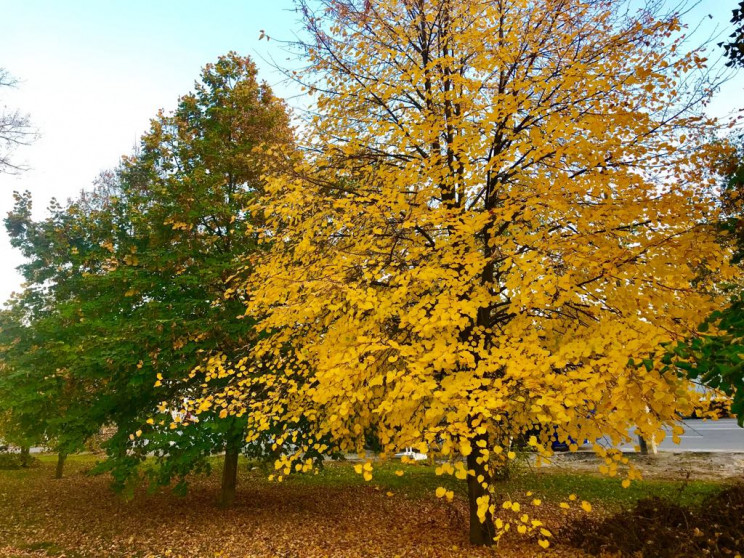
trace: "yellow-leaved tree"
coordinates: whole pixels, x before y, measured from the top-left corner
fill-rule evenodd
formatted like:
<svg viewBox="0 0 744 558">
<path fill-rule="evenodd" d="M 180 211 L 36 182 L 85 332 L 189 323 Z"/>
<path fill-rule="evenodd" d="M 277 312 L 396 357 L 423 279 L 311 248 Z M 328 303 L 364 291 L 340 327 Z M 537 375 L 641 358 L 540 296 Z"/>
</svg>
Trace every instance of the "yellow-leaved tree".
<svg viewBox="0 0 744 558">
<path fill-rule="evenodd" d="M 215 357 L 204 371 L 207 377 L 234 377 L 227 390 L 206 395 L 199 405 L 247 415 L 253 433 L 282 426 L 275 441 L 285 449 L 276 466 L 282 474 L 311 468 L 311 456 L 333 450 L 360 451 L 371 432 L 388 455 L 410 445 L 444 460 L 441 470 L 468 481 L 471 542 L 490 545 L 504 529 L 493 485 L 493 472 L 513 456 L 512 445 L 519 438 L 547 457 L 555 438 L 574 445 L 587 439 L 606 460 L 605 473 L 638 475 L 619 454 L 604 446 L 626 442 L 633 427 L 649 439 L 696 404 L 688 382 L 651 361 L 661 343 L 686 336 L 718 302 L 710 285 L 732 274 L 710 222 L 716 214 L 706 194 L 714 183 L 709 170 L 719 148 L 710 142 L 713 124 L 698 113 L 710 91 L 704 84 L 690 88 L 691 79 L 705 64 L 699 52 L 682 52 L 679 20 L 610 0 L 325 0 L 316 12 L 301 2 L 311 40 L 304 44 L 311 67 L 303 77 L 317 95 L 317 115 L 309 122 L 308 154 L 291 175 L 273 181 L 257 210 L 266 212 L 265 251 L 249 262 L 236 287 L 265 334 L 248 359 L 234 364 Z"/>
</svg>

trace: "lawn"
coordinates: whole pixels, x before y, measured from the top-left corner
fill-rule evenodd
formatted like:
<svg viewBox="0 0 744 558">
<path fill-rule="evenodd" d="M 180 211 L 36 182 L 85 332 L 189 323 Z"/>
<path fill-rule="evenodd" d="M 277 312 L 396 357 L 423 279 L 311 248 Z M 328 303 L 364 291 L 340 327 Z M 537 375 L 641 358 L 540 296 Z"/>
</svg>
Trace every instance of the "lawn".
<svg viewBox="0 0 744 558">
<path fill-rule="evenodd" d="M 109 491 L 109 479 L 85 474 L 96 463 L 93 456 L 71 456 L 65 479 L 53 480 L 54 457 L 42 456 L 40 466 L 25 470 L 2 470 L 0 478 L 0 556 L 137 557 L 234 557 L 243 556 L 297 558 L 314 557 L 493 556 L 492 551 L 470 548 L 467 543 L 467 514 L 464 483 L 447 476 L 437 476 L 433 466 L 389 463 L 377 468 L 372 482 L 365 482 L 350 463 L 332 463 L 317 475 L 294 476 L 282 483 L 268 483 L 265 470 L 242 462 L 237 506 L 226 511 L 214 505 L 219 479 L 218 470 L 211 477 L 194 479 L 187 496 L 179 497 L 166 490 L 137 490 L 133 499 L 126 502 Z M 562 541 L 559 533 L 590 516 L 605 517 L 630 506 L 639 498 L 656 494 L 685 505 L 695 505 L 723 488 L 720 482 L 697 482 L 641 481 L 624 490 L 618 480 L 588 475 L 521 470 L 501 484 L 503 496 L 522 503 L 520 514 L 527 511 L 557 533 L 553 546 L 544 553 L 534 540 L 508 535 L 498 547 L 499 556 L 583 556 L 581 551 Z M 453 502 L 435 498 L 434 491 L 440 485 L 455 492 Z M 589 514 L 578 505 L 583 499 L 592 503 L 593 511 Z M 530 503 L 537 497 L 543 504 L 536 508 Z M 560 502 L 568 503 L 571 509 L 560 508 Z"/>
</svg>

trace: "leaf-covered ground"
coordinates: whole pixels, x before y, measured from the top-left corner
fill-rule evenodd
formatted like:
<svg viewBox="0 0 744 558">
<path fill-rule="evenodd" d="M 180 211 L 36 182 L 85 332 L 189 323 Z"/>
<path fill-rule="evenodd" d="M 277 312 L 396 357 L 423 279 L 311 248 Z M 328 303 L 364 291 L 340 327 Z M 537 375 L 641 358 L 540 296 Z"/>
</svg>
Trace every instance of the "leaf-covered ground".
<svg viewBox="0 0 744 558">
<path fill-rule="evenodd" d="M 735 485 L 709 497 L 702 503 L 686 507 L 658 498 L 647 498 L 640 501 L 632 508 L 603 518 L 587 518 L 574 522 L 564 534 L 564 538 L 595 556 L 603 552 L 629 556 L 651 556 L 655 558 L 697 558 L 701 556 L 720 557 L 740 557 L 744 551 L 744 484 Z"/>
<path fill-rule="evenodd" d="M 365 483 L 349 464 L 333 464 L 318 476 L 295 477 L 284 483 L 267 483 L 265 472 L 242 465 L 237 505 L 231 510 L 222 510 L 214 505 L 220 475 L 193 480 L 189 494 L 181 499 L 165 489 L 151 493 L 139 489 L 132 501 L 124 501 L 110 492 L 108 477 L 89 477 L 84 472 L 93 465 L 93 457 L 70 457 L 66 479 L 53 480 L 53 459 L 43 457 L 40 466 L 25 470 L 0 471 L 0 556 L 137 557 L 278 557 L 287 558 L 338 557 L 435 557 L 494 556 L 493 551 L 470 548 L 467 542 L 467 514 L 462 483 L 448 477 L 437 477 L 430 466 L 407 466 L 403 477 L 394 474 L 401 466 L 390 463 L 377 471 L 372 482 Z M 504 496 L 528 505 L 537 496 L 544 502 L 529 512 L 556 532 L 588 516 L 577 503 L 589 499 L 599 517 L 647 495 L 666 496 L 684 504 L 696 503 L 721 488 L 713 482 L 687 483 L 682 491 L 679 483 L 659 482 L 639 483 L 622 490 L 618 481 L 584 475 L 524 473 L 503 484 Z M 498 549 L 499 556 L 583 556 L 582 552 L 559 540 L 545 553 L 533 540 L 507 536 Z M 453 502 L 435 498 L 433 493 L 438 485 L 455 490 Z M 571 509 L 562 509 L 559 502 L 566 502 Z M 570 494 L 578 494 L 577 501 L 570 500 Z M 529 488 L 535 495 L 525 496 Z"/>
</svg>

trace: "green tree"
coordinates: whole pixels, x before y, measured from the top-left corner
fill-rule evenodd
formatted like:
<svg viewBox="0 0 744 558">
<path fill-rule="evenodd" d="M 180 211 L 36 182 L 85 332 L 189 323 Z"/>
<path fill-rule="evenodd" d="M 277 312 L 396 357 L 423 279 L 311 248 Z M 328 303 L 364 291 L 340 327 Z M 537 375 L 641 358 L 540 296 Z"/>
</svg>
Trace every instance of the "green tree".
<svg viewBox="0 0 744 558">
<path fill-rule="evenodd" d="M 286 110 L 267 85 L 257 81 L 257 68 L 250 60 L 231 53 L 206 67 L 193 93 L 182 97 L 173 115 L 159 114 L 152 122 L 150 131 L 142 138 L 140 153 L 125 161 L 119 176 L 125 206 L 122 211 L 131 220 L 130 237 L 112 243 L 117 269 L 109 275 L 123 282 L 122 287 L 135 311 L 130 322 L 139 352 L 136 374 L 146 377 L 145 384 L 158 385 L 148 406 L 165 398 L 171 408 L 179 409 L 189 394 L 189 386 L 181 386 L 180 379 L 217 350 L 238 356 L 254 334 L 250 319 L 236 320 L 244 310 L 239 300 L 225 296 L 230 278 L 242 258 L 256 249 L 255 237 L 251 232 L 257 217 L 244 210 L 252 199 L 262 193 L 264 176 L 281 163 L 286 154 L 292 151 L 292 139 Z M 229 506 L 234 498 L 238 453 L 244 446 L 242 418 L 219 419 L 202 417 L 197 434 L 189 435 L 184 429 L 197 427 L 186 418 L 186 424 L 168 424 L 168 429 L 177 431 L 177 439 L 160 434 L 146 444 L 135 441 L 135 448 L 151 452 L 157 439 L 169 444 L 159 452 L 165 458 L 161 471 L 166 482 L 172 474 L 182 475 L 217 449 L 225 450 L 225 459 L 221 503 Z M 133 392 L 134 406 L 117 404 L 117 408 L 141 409 L 142 388 Z M 141 413 L 123 418 L 131 424 L 142 419 Z M 123 439 L 114 437 L 121 450 Z"/>
<path fill-rule="evenodd" d="M 101 470 L 111 470 L 119 487 L 124 487 L 136 474 L 147 454 L 154 453 L 161 465 L 151 471 L 153 481 L 184 487 L 188 472 L 208 470 L 207 456 L 220 451 L 226 452 L 221 503 L 229 506 L 234 498 L 238 453 L 248 450 L 243 433 L 244 418 L 203 415 L 197 423 L 189 416 L 173 412 L 185 405 L 197 380 L 185 383 L 180 380 L 217 351 L 229 352 L 249 345 L 253 332 L 251 319 L 236 319 L 244 310 L 240 300 L 224 296 L 239 260 L 255 249 L 255 238 L 251 231 L 257 217 L 244 210 L 251 199 L 262 193 L 264 180 L 293 150 L 289 119 L 283 104 L 257 76 L 256 66 L 248 59 L 231 53 L 206 66 L 193 92 L 181 98 L 173 114 L 158 113 L 135 155 L 126 158 L 116 171 L 103 176 L 94 189 L 63 209 L 67 220 L 61 227 L 48 223 L 59 249 L 60 264 L 35 249 L 35 224 L 26 208 L 30 201 L 22 195 L 8 222 L 9 232 L 30 260 L 24 268 L 34 284 L 31 290 L 74 308 L 76 340 L 73 374 L 95 393 L 86 412 L 99 425 L 114 423 L 118 432 L 106 443 L 109 458 Z M 71 282 L 70 269 L 82 270 Z M 83 238 L 69 242 L 79 232 Z"/>
<path fill-rule="evenodd" d="M 73 286 L 82 279 L 80 267 L 65 255 L 77 252 L 70 217 L 55 201 L 50 207 L 51 217 L 38 223 L 30 222 L 31 200 L 29 194 L 17 195 L 15 209 L 6 220 L 9 230 L 21 235 L 11 235 L 11 241 L 27 255 L 34 254 L 32 260 L 21 268 L 29 286 L 20 294 L 14 297 L 0 314 L 0 412 L 4 417 L 4 436 L 24 447 L 34 444 L 43 444 L 58 451 L 59 457 L 56 475 L 61 478 L 66 455 L 81 449 L 86 439 L 97 431 L 97 424 L 81 410 L 88 406 L 89 390 L 73 372 L 77 360 L 76 353 L 80 334 Z M 57 284 L 64 285 L 64 289 L 51 287 Z"/>
</svg>

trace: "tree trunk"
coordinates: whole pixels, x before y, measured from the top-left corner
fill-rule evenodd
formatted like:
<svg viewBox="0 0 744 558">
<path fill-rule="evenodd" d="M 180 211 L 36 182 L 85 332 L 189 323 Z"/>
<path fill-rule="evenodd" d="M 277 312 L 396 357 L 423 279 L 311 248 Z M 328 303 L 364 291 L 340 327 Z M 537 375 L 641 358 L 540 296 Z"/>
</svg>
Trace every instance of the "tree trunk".
<svg viewBox="0 0 744 558">
<path fill-rule="evenodd" d="M 238 460 L 242 438 L 242 431 L 237 435 L 229 435 L 226 444 L 220 497 L 219 504 L 221 507 L 228 508 L 232 506 L 235 499 L 237 482 Z"/>
<path fill-rule="evenodd" d="M 480 497 L 488 494 L 487 489 L 483 488 L 477 477 L 483 475 L 483 482 L 490 484 L 491 480 L 490 475 L 486 470 L 485 465 L 481 463 L 477 463 L 478 451 L 475 442 L 480 438 L 476 438 L 472 443 L 473 451 L 467 457 L 467 469 L 475 471 L 475 476 L 469 475 L 467 479 L 468 487 L 469 513 L 469 533 L 470 543 L 474 545 L 485 546 L 490 546 L 494 544 L 494 522 L 492 514 L 488 510 L 486 513 L 485 522 L 481 522 L 477 514 L 478 506 L 477 500 Z"/>
<path fill-rule="evenodd" d="M 640 450 L 641 455 L 648 455 L 648 446 L 646 441 L 643 437 L 639 435 L 638 438 Z"/>
<path fill-rule="evenodd" d="M 60 451 L 58 454 L 58 458 L 56 466 L 55 475 L 55 479 L 62 479 L 63 475 L 64 466 L 67 456 L 66 452 Z"/>
<path fill-rule="evenodd" d="M 20 451 L 21 467 L 26 468 L 30 465 L 30 447 L 26 446 L 22 446 Z"/>
</svg>

